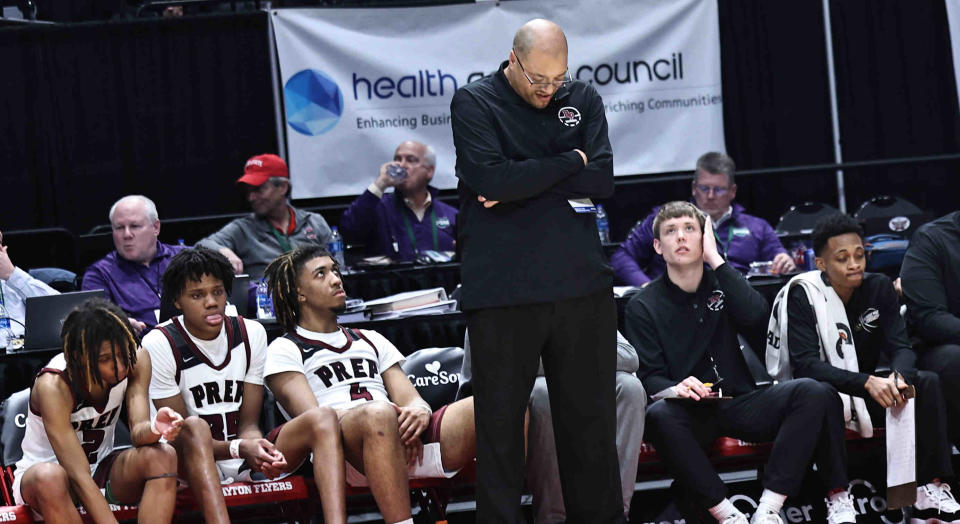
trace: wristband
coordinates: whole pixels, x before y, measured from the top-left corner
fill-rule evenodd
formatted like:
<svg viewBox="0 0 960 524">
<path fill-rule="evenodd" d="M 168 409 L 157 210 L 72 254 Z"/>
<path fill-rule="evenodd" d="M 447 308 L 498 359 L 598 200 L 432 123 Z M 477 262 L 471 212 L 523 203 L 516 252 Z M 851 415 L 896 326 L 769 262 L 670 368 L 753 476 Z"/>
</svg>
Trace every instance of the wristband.
<svg viewBox="0 0 960 524">
<path fill-rule="evenodd" d="M 242 439 L 235 439 L 230 442 L 229 446 L 229 450 L 230 456 L 234 459 L 240 458 L 239 448 L 241 443 Z"/>
<path fill-rule="evenodd" d="M 151 418 L 150 425 L 150 429 L 153 434 L 158 435 L 158 436 L 162 434 L 156 427 L 156 415 L 155 415 Z"/>
<path fill-rule="evenodd" d="M 411 402 L 410 407 L 419 407 L 423 409 L 427 412 L 429 418 L 431 415 L 432 417 L 433 411 L 429 404 L 421 398 Z"/>
</svg>

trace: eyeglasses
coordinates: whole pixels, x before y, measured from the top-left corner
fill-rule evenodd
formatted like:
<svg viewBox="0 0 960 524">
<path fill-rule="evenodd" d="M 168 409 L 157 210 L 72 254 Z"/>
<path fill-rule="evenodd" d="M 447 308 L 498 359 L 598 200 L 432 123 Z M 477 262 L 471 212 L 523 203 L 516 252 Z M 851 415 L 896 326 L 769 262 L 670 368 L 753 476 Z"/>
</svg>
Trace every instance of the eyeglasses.
<svg viewBox="0 0 960 524">
<path fill-rule="evenodd" d="M 694 184 L 695 189 L 700 192 L 704 194 L 709 195 L 712 191 L 715 196 L 723 196 L 729 189 L 728 187 L 714 186 L 702 185 L 698 184 Z"/>
<path fill-rule="evenodd" d="M 559 81 L 537 82 L 531 79 L 529 75 L 526 73 L 525 69 L 519 59 L 518 53 L 514 49 L 514 55 L 520 68 L 522 73 L 532 87 L 550 87 L 561 88 L 572 82 L 572 79 L 567 70 L 564 74 L 564 79 Z"/>
</svg>

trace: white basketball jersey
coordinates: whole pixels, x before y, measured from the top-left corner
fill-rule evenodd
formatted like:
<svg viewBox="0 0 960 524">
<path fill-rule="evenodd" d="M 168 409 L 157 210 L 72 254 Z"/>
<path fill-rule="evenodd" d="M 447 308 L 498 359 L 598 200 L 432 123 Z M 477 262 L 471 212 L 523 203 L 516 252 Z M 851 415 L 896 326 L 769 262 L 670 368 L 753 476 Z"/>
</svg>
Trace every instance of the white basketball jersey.
<svg viewBox="0 0 960 524">
<path fill-rule="evenodd" d="M 112 452 L 115 430 L 125 396 L 128 380 L 126 378 L 111 389 L 104 405 L 100 406 L 93 405 L 89 400 L 74 398 L 74 406 L 70 416 L 70 421 L 87 457 L 92 474 L 101 460 Z M 29 406 L 24 437 L 21 443 L 23 456 L 16 464 L 16 475 L 21 475 L 31 466 L 37 463 L 59 463 L 46 434 L 42 417 L 31 400 Z M 68 381 L 65 371 L 66 365 L 64 354 L 60 352 L 37 374 L 52 373 L 58 374 L 64 381 Z"/>
<path fill-rule="evenodd" d="M 296 333 L 287 333 L 283 337 L 295 344 L 300 351 L 304 373 L 317 399 L 320 406 L 329 406 L 335 409 L 348 409 L 362 403 L 377 400 L 389 402 L 389 398 L 380 374 L 390 365 L 404 359 L 396 349 L 392 348 L 396 355 L 385 355 L 359 330 L 341 327 L 347 341 L 343 347 L 338 348 L 317 340 L 311 340 Z"/>
<path fill-rule="evenodd" d="M 250 366 L 251 348 L 243 318 L 228 316 L 225 321 L 228 350 L 222 362 L 211 362 L 207 357 L 194 343 L 177 317 L 157 327 L 167 340 L 177 366 L 176 380 L 189 415 L 195 415 L 209 422 L 213 439 L 227 441 L 236 438 L 238 433 L 239 411 L 242 401 L 244 379 Z"/>
</svg>

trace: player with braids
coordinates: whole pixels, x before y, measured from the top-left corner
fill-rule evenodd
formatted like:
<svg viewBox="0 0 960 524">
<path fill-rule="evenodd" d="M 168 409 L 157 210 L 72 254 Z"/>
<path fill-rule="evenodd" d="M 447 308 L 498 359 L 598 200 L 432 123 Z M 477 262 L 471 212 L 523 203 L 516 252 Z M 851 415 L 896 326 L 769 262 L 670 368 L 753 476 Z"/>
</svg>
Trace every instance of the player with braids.
<svg viewBox="0 0 960 524">
<path fill-rule="evenodd" d="M 61 330 L 65 356 L 67 361 L 67 375 L 75 385 L 83 385 L 88 389 L 104 385 L 98 367 L 99 355 L 95 346 L 98 341 L 111 341 L 111 358 L 114 364 L 113 373 L 119 376 L 119 368 L 132 368 L 136 363 L 136 353 L 139 343 L 124 315 L 115 313 L 116 306 L 106 300 L 91 300 L 83 307 L 77 308 L 68 315 Z M 76 383 L 79 377 L 85 377 L 82 384 Z M 117 353 L 117 348 L 121 348 L 121 352 Z"/>
<path fill-rule="evenodd" d="M 317 407 L 276 428 L 264 438 L 258 425 L 263 399 L 263 369 L 267 348 L 267 337 L 264 327 L 257 322 L 225 314 L 226 300 L 233 282 L 233 270 L 225 256 L 215 251 L 199 247 L 185 250 L 174 256 L 162 278 L 163 293 L 184 313 L 157 327 L 145 336 L 142 343 L 155 363 L 149 394 L 157 407 L 171 408 L 185 417 L 183 434 L 176 445 L 180 461 L 179 475 L 186 480 L 199 502 L 206 522 L 229 522 L 220 482 L 230 478 L 239 481 L 259 481 L 286 475 L 297 469 L 313 455 L 313 473 L 322 504 L 324 522 L 334 524 L 346 522 L 345 486 L 342 448 L 336 414 L 332 409 Z"/>
<path fill-rule="evenodd" d="M 23 458 L 15 465 L 13 490 L 16 503 L 29 505 L 48 522 L 82 522 L 74 503 L 81 503 L 94 522 L 117 522 L 107 503 L 138 505 L 149 510 L 138 513 L 138 522 L 171 522 L 176 496 L 176 455 L 173 447 L 158 440 L 176 441 L 183 419 L 169 408 L 159 410 L 154 421 L 150 419 L 147 395 L 151 374 L 151 359 L 145 350 L 139 348 L 126 315 L 115 305 L 103 299 L 90 299 L 68 314 L 61 332 L 64 352 L 54 357 L 39 373 L 31 389 L 25 434 L 22 442 Z M 132 447 L 113 450 L 115 427 L 123 406 L 127 409 Z"/>
<path fill-rule="evenodd" d="M 297 275 L 308 260 L 319 257 L 329 257 L 330 253 L 325 247 L 317 245 L 307 245 L 279 256 L 266 267 L 265 275 L 268 280 L 268 288 L 274 300 L 274 311 L 278 322 L 285 331 L 290 332 L 295 331 L 300 315 L 300 307 L 298 298 Z M 339 272 L 339 268 L 334 261 L 333 271 Z"/>
<path fill-rule="evenodd" d="M 346 480 L 353 486 L 369 484 L 386 524 L 410 522 L 409 478 L 450 477 L 475 458 L 475 436 L 472 397 L 439 408 L 435 413 L 421 397 L 400 366 L 404 358 L 393 344 L 375 331 L 348 329 L 337 324 L 337 312 L 344 308 L 346 297 L 337 265 L 323 247 L 301 246 L 273 261 L 265 271 L 278 320 L 288 332 L 273 341 L 268 349 L 264 375 L 285 416 L 294 417 L 322 406 L 336 411 L 346 464 Z"/>
</svg>

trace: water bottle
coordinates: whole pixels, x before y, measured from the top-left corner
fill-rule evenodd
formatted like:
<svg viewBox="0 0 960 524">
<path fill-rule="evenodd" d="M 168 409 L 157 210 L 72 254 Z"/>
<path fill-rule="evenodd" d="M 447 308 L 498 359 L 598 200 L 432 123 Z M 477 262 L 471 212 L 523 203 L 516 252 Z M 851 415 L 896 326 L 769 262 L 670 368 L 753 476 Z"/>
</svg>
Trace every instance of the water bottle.
<svg viewBox="0 0 960 524">
<path fill-rule="evenodd" d="M 11 341 L 14 337 L 11 327 L 11 321 L 4 306 L 2 295 L 0 293 L 0 349 L 5 349 L 9 347 Z"/>
<path fill-rule="evenodd" d="M 328 247 L 331 258 L 338 264 L 340 271 L 344 271 L 346 268 L 344 257 L 344 250 L 343 241 L 337 227 L 333 225 L 332 229 L 332 233 Z"/>
<path fill-rule="evenodd" d="M 265 279 L 260 279 L 257 284 L 256 294 L 257 308 L 257 315 L 258 319 L 270 319 L 275 318 L 274 310 L 271 298 L 268 291 L 268 286 Z"/>
<path fill-rule="evenodd" d="M 600 241 L 605 244 L 610 242 L 609 221 L 606 213 L 602 205 L 598 204 L 596 214 L 596 220 Z"/>
</svg>

